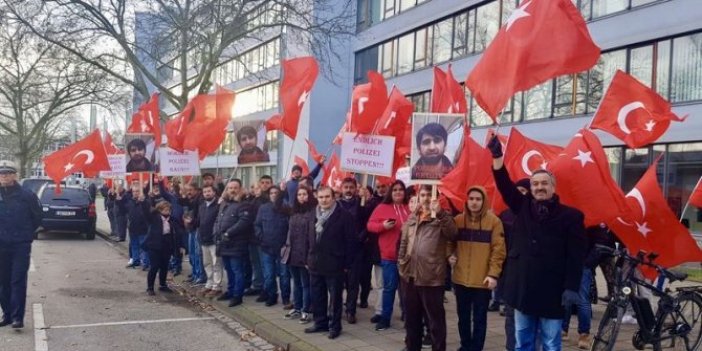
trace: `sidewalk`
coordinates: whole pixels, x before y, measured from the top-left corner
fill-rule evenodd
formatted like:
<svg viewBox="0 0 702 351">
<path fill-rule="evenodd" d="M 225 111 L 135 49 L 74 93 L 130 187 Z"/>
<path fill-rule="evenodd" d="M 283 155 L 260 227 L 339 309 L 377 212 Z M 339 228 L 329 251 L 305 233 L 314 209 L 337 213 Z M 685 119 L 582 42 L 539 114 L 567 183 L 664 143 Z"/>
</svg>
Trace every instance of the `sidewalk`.
<svg viewBox="0 0 702 351">
<path fill-rule="evenodd" d="M 243 305 L 230 309 L 225 303 L 197 297 L 203 302 L 208 304 L 247 327 L 264 339 L 286 350 L 293 351 L 399 351 L 404 348 L 403 338 L 405 333 L 399 315 L 399 307 L 396 305 L 391 328 L 377 333 L 369 319 L 374 315 L 374 305 L 377 292 L 372 290 L 369 300 L 369 308 L 363 309 L 359 308 L 357 312 L 357 324 L 351 325 L 342 321 L 342 335 L 334 340 L 329 340 L 325 334 L 304 334 L 303 329 L 312 324 L 300 325 L 297 320 L 287 320 L 283 318 L 284 312 L 281 304 L 269 307 L 255 301 L 255 297 L 245 297 Z M 495 312 L 489 312 L 488 317 L 487 337 L 484 350 L 489 351 L 505 350 L 504 318 Z M 448 330 L 447 343 L 447 350 L 452 351 L 459 349 L 458 324 L 453 293 L 447 292 L 448 303 L 445 304 Z M 621 329 L 615 349 L 619 351 L 635 350 L 631 344 L 631 337 L 637 326 L 623 325 Z M 563 350 L 573 351 L 577 350 L 577 316 L 572 316 L 570 327 L 570 341 L 563 341 Z M 109 224 L 102 206 L 102 201 L 98 201 L 98 234 L 108 240 Z M 174 283 L 183 288 L 190 297 L 194 297 L 194 290 L 181 282 L 188 274 L 190 268 L 185 257 L 183 268 L 183 274 L 175 279 Z M 591 334 L 595 333 L 605 307 L 603 302 L 593 306 L 593 317 Z M 128 255 L 128 241 L 114 244 L 124 255 Z M 602 296 L 606 290 L 598 270 L 598 290 Z"/>
</svg>

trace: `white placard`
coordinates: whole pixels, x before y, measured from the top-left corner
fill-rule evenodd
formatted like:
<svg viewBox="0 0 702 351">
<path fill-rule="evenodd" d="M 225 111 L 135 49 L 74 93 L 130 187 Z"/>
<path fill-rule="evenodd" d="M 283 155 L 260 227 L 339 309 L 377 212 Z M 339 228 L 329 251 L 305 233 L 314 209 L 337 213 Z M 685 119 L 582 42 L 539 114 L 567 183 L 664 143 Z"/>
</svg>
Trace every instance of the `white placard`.
<svg viewBox="0 0 702 351">
<path fill-rule="evenodd" d="M 109 164 L 112 171 L 100 171 L 100 178 L 111 178 L 122 177 L 126 175 L 126 160 L 124 154 L 115 154 L 111 155 L 107 155 Z"/>
<path fill-rule="evenodd" d="M 344 171 L 384 176 L 388 177 L 392 175 L 392 169 L 394 157 L 395 138 L 390 136 L 370 135 L 358 135 L 354 133 L 344 133 L 341 148 L 341 158 L 340 167 Z"/>
<path fill-rule="evenodd" d="M 401 181 L 407 186 L 409 186 L 411 177 L 410 176 L 410 167 L 402 167 L 397 170 L 395 177 L 396 180 L 400 180 Z"/>
<path fill-rule="evenodd" d="M 193 151 L 185 150 L 185 153 L 180 153 L 170 148 L 162 147 L 160 150 L 160 174 L 163 176 L 177 176 L 200 175 L 200 171 L 198 153 L 197 151 Z"/>
</svg>

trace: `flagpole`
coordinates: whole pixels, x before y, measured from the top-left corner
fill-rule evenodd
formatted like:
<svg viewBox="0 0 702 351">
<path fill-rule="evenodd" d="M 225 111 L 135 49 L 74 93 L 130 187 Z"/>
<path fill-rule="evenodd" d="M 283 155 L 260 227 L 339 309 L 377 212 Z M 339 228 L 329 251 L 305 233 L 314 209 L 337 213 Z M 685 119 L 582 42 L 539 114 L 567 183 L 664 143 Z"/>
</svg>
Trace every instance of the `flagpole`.
<svg viewBox="0 0 702 351">
<path fill-rule="evenodd" d="M 576 102 L 577 96 L 577 73 L 574 73 L 573 76 L 573 80 L 572 99 L 572 115 L 574 116 L 576 113 L 576 106 L 577 100 Z"/>
<path fill-rule="evenodd" d="M 688 197 L 688 199 L 681 213 L 680 217 L 680 221 L 682 221 L 684 215 L 689 206 L 690 202 L 690 198 L 692 197 L 692 193 L 689 199 Z M 697 189 L 698 185 L 699 187 L 701 182 L 702 184 L 702 175 L 693 189 L 693 193 L 694 195 L 694 190 Z"/>
</svg>

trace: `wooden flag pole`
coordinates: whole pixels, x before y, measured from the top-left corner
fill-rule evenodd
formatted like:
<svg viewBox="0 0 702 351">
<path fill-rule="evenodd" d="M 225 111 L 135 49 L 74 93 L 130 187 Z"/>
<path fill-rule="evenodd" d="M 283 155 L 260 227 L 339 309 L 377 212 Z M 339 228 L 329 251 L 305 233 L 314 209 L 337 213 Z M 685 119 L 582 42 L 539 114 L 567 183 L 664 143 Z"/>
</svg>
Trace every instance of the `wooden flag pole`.
<svg viewBox="0 0 702 351">
<path fill-rule="evenodd" d="M 438 187 L 435 183 L 433 186 L 432 184 L 432 195 L 431 200 L 434 201 L 438 199 Z M 432 209 L 431 214 L 431 218 L 436 218 L 437 215 L 435 211 Z"/>
<path fill-rule="evenodd" d="M 138 174 L 140 176 L 138 177 L 140 189 L 144 189 L 143 175 L 140 171 Z M 131 188 L 131 185 L 130 186 Z"/>
<path fill-rule="evenodd" d="M 153 188 L 153 180 L 154 174 L 150 174 L 149 179 L 149 190 L 150 192 Z M 142 188 L 143 190 L 143 187 Z"/>
<path fill-rule="evenodd" d="M 363 173 L 362 176 L 362 180 L 361 185 L 363 188 L 364 190 L 367 186 L 368 180 L 368 175 L 367 173 Z M 361 197 L 361 206 L 364 207 L 366 203 L 366 199 L 365 197 Z M 364 191 L 365 193 L 365 190 Z"/>
</svg>

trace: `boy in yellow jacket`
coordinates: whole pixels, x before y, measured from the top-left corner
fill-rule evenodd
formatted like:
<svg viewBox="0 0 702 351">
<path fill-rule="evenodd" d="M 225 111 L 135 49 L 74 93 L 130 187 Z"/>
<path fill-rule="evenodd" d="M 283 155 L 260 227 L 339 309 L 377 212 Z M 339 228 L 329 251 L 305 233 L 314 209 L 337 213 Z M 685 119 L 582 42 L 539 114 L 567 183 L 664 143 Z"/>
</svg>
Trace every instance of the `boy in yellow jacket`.
<svg viewBox="0 0 702 351">
<path fill-rule="evenodd" d="M 468 190 L 468 199 L 463 212 L 454 218 L 458 232 L 457 240 L 449 246 L 449 262 L 453 268 L 452 279 L 456 297 L 459 333 L 461 341 L 460 351 L 478 351 L 483 349 L 486 335 L 487 319 L 487 310 L 491 296 L 491 290 L 496 287 L 505 257 L 504 231 L 501 220 L 490 211 L 486 192 L 482 187 L 474 186 Z"/>
</svg>

